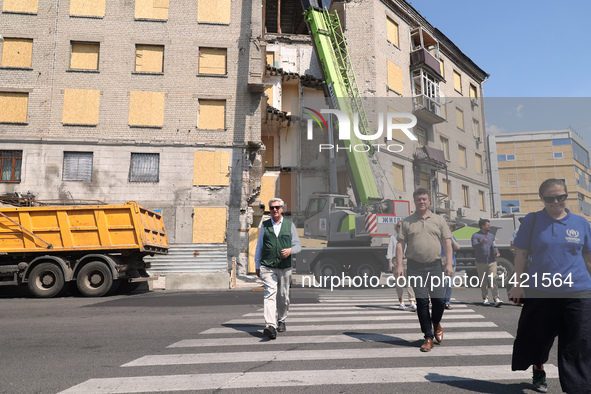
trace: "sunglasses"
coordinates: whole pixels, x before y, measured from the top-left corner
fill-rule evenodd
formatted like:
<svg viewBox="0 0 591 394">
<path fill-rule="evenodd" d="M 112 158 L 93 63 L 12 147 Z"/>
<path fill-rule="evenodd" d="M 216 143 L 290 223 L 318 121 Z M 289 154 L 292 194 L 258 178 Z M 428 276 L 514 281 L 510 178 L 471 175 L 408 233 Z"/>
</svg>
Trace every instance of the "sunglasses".
<svg viewBox="0 0 591 394">
<path fill-rule="evenodd" d="M 567 200 L 568 194 L 561 194 L 563 195 L 553 196 L 542 196 L 542 199 L 547 203 L 553 203 L 554 201 L 563 202 Z"/>
<path fill-rule="evenodd" d="M 278 210 L 284 207 L 282 206 L 270 206 L 269 209 L 272 210 Z"/>
</svg>

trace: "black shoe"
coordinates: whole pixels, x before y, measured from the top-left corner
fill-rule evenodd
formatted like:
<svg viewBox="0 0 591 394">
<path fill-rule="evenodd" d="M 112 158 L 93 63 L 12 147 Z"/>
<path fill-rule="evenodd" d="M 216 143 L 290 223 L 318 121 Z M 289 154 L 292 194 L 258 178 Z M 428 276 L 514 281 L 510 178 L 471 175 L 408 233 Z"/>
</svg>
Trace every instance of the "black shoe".
<svg viewBox="0 0 591 394">
<path fill-rule="evenodd" d="M 267 336 L 270 339 L 276 339 L 277 333 L 275 327 L 269 326 L 263 330 L 263 334 Z"/>
<path fill-rule="evenodd" d="M 286 330 L 286 326 L 284 321 L 279 321 L 277 327 L 277 331 L 280 332 L 285 332 Z"/>
</svg>

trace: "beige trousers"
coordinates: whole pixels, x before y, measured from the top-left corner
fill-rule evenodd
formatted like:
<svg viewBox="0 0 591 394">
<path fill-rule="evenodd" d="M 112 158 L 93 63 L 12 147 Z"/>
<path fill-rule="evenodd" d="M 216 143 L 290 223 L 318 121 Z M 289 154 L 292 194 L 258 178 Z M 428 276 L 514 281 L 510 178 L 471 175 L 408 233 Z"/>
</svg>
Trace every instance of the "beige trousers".
<svg viewBox="0 0 591 394">
<path fill-rule="evenodd" d="M 285 321 L 289 308 L 290 301 L 289 295 L 292 271 L 291 267 L 287 268 L 272 268 L 260 265 L 260 277 L 263 282 L 264 288 L 264 317 L 266 326 L 272 326 L 276 328 L 279 321 Z"/>
<path fill-rule="evenodd" d="M 497 263 L 496 261 L 489 264 L 485 263 L 476 263 L 479 281 L 481 281 L 481 290 L 482 298 L 484 299 L 488 297 L 488 289 L 491 289 L 493 299 L 499 298 L 499 292 L 497 282 Z M 492 276 L 492 284 L 491 281 L 491 274 Z"/>
</svg>

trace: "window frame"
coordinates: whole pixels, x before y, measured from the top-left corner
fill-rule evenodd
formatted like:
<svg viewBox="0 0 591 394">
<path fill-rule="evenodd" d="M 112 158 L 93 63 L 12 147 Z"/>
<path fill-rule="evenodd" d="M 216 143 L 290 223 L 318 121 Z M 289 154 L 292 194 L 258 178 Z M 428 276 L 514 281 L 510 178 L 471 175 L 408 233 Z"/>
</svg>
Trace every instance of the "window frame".
<svg viewBox="0 0 591 394">
<path fill-rule="evenodd" d="M 130 156 L 130 160 L 128 180 L 129 183 L 159 183 L 160 173 L 160 153 L 146 152 L 131 152 Z M 136 171 L 149 171 L 154 170 L 154 168 L 146 168 L 145 164 L 152 165 L 153 158 L 157 159 L 153 161 L 156 163 L 155 170 L 155 174 L 145 174 L 147 173 L 140 174 L 134 172 Z M 149 162 L 143 162 L 142 158 L 149 159 Z"/>
<path fill-rule="evenodd" d="M 0 183 L 20 183 L 22 180 L 22 166 L 23 150 L 14 150 L 7 149 L 3 150 L 0 150 Z M 11 172 L 10 179 L 1 179 L 3 178 L 5 162 L 7 160 L 11 161 Z M 20 156 L 16 155 L 12 156 L 7 152 L 11 152 L 16 154 L 20 153 Z M 17 171 L 18 173 L 18 179 L 17 176 Z"/>
<path fill-rule="evenodd" d="M 80 151 L 64 151 L 63 154 L 62 181 L 75 182 L 92 182 L 93 169 L 94 161 L 94 152 Z M 73 159 L 76 155 L 80 158 L 90 159 L 90 164 L 88 173 L 81 172 L 80 169 L 79 162 L 77 167 L 75 176 L 70 178 L 69 165 L 72 165 L 67 160 L 69 155 L 72 155 Z"/>
</svg>

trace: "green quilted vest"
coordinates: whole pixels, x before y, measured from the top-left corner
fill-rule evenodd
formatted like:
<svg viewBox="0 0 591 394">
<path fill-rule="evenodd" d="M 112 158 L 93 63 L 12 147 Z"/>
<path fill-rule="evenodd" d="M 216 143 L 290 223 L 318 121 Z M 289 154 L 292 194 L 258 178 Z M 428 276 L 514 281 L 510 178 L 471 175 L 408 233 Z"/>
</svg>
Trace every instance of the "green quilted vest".
<svg viewBox="0 0 591 394">
<path fill-rule="evenodd" d="M 291 248 L 292 244 L 291 233 L 291 221 L 287 219 L 283 218 L 283 222 L 278 236 L 276 236 L 273 227 L 272 218 L 263 222 L 262 231 L 264 231 L 261 264 L 273 268 L 286 268 L 291 267 L 292 260 L 291 255 L 284 259 L 281 256 L 281 250 L 284 249 Z"/>
</svg>

